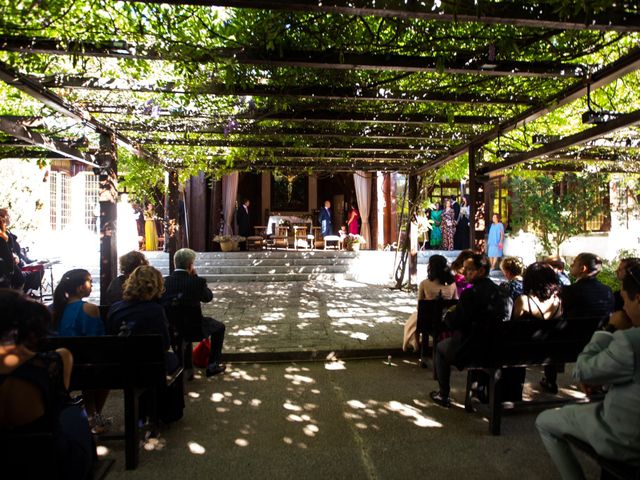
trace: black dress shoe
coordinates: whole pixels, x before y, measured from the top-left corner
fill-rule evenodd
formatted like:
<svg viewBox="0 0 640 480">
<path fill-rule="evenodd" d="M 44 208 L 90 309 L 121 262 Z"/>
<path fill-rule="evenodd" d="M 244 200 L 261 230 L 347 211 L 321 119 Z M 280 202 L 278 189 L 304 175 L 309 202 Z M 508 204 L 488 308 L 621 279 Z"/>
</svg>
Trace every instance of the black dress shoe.
<svg viewBox="0 0 640 480">
<path fill-rule="evenodd" d="M 226 365 L 213 364 L 206 368 L 206 376 L 209 377 L 222 373 L 226 370 Z"/>
<path fill-rule="evenodd" d="M 446 396 L 444 396 L 438 391 L 431 391 L 430 396 L 431 400 L 437 404 L 447 408 L 450 407 L 451 403 L 450 397 Z"/>
</svg>

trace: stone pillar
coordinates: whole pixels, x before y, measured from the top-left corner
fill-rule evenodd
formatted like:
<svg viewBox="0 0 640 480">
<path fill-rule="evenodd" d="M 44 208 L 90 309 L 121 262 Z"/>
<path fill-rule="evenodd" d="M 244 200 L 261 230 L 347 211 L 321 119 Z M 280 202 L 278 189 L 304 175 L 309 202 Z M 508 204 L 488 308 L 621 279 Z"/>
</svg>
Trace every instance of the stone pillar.
<svg viewBox="0 0 640 480">
<path fill-rule="evenodd" d="M 100 217 L 99 223 L 100 241 L 100 305 L 106 305 L 106 295 L 109 284 L 117 276 L 118 270 L 117 233 L 117 148 L 114 134 L 101 133 L 99 140 L 99 150 L 96 157 L 99 168 L 98 178 L 99 182 L 99 195 Z"/>
<path fill-rule="evenodd" d="M 220 233 L 221 225 L 222 193 L 222 180 L 213 180 L 211 188 L 209 225 L 208 236 L 206 240 L 206 244 L 208 247 L 208 251 L 214 251 L 214 243 L 213 238 Z"/>
<path fill-rule="evenodd" d="M 484 240 L 486 224 L 485 184 L 484 183 L 487 179 L 484 177 L 480 177 L 476 174 L 477 164 L 479 158 L 479 151 L 477 147 L 472 147 L 469 151 L 469 193 L 470 215 L 470 248 L 479 251 L 484 251 Z"/>
<path fill-rule="evenodd" d="M 165 245 L 168 247 L 164 249 L 169 253 L 169 261 L 170 273 L 172 273 L 175 267 L 173 259 L 174 255 L 177 250 L 177 239 L 179 224 L 178 212 L 179 198 L 179 188 L 178 171 L 175 169 L 170 169 L 168 173 L 168 191 L 167 208 L 165 214 Z"/>
</svg>

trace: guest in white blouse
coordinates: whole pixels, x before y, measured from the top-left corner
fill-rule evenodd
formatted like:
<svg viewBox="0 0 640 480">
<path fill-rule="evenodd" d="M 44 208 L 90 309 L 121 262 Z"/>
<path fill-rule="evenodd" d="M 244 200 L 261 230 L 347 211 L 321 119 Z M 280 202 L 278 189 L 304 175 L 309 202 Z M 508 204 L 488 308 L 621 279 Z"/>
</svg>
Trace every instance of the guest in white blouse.
<svg viewBox="0 0 640 480">
<path fill-rule="evenodd" d="M 433 300 L 440 296 L 444 299 L 457 299 L 458 295 L 455 280 L 450 268 L 445 257 L 441 255 L 433 255 L 429 258 L 428 267 L 428 274 L 427 278 L 421 282 L 418 288 L 418 300 Z M 403 350 L 407 351 L 410 348 L 417 352 L 418 348 L 418 339 L 416 334 L 417 320 L 417 311 L 410 316 L 405 325 L 404 330 Z"/>
</svg>

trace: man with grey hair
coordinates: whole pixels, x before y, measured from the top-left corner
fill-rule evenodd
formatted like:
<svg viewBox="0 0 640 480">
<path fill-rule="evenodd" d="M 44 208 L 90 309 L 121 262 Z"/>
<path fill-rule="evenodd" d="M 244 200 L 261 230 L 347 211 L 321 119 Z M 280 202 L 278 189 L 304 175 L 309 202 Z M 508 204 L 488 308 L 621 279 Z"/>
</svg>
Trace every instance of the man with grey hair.
<svg viewBox="0 0 640 480">
<path fill-rule="evenodd" d="M 202 315 L 201 302 L 210 302 L 213 298 L 213 293 L 208 287 L 205 279 L 198 276 L 194 266 L 196 257 L 196 252 L 186 247 L 177 251 L 174 256 L 175 271 L 165 279 L 165 292 L 163 296 L 163 302 L 167 309 L 171 311 L 169 320 L 175 323 L 173 327 L 177 329 L 181 335 L 189 341 L 197 341 L 210 336 L 211 348 L 208 366 L 206 370 L 207 377 L 224 372 L 226 368 L 221 362 L 221 355 L 225 331 L 225 325 L 219 321 Z M 185 362 L 191 362 L 191 358 L 186 358 Z M 191 364 L 184 367 L 189 369 Z"/>
</svg>

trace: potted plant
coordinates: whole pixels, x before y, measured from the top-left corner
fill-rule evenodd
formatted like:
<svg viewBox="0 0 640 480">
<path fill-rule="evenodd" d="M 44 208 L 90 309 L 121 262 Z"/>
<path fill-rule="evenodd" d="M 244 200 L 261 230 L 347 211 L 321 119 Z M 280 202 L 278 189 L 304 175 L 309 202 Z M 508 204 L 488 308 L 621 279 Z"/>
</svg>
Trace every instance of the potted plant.
<svg viewBox="0 0 640 480">
<path fill-rule="evenodd" d="M 246 239 L 245 237 L 236 235 L 218 235 L 214 237 L 214 241 L 220 243 L 220 247 L 222 252 L 239 251 L 239 242 L 245 241 Z"/>
<path fill-rule="evenodd" d="M 352 251 L 359 251 L 361 244 L 365 244 L 366 242 L 364 237 L 358 234 L 350 234 L 345 237 L 344 243 L 347 250 Z"/>
</svg>

